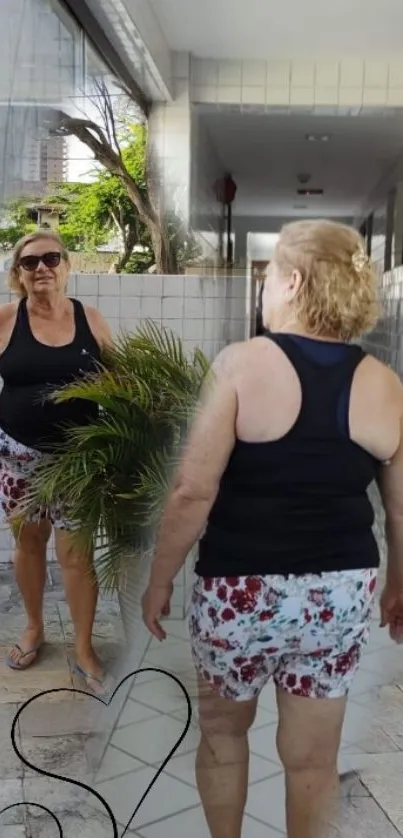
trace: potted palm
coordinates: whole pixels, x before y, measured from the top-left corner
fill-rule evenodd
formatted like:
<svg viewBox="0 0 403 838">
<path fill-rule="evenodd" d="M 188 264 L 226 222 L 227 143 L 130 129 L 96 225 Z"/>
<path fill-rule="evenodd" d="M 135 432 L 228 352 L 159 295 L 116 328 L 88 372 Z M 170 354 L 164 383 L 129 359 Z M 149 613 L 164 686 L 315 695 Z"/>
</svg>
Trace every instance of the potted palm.
<svg viewBox="0 0 403 838">
<path fill-rule="evenodd" d="M 208 369 L 208 362 L 200 350 L 196 349 L 190 358 L 186 355 L 181 340 L 172 333 L 148 321 L 134 335 L 122 335 L 111 350 L 97 374 L 75 383 L 52 395 L 58 402 L 79 398 L 93 401 L 99 405 L 99 416 L 92 424 L 67 430 L 65 441 L 55 456 L 45 460 L 37 470 L 27 502 L 28 507 L 48 504 L 57 498 L 64 504 L 76 526 L 75 537 L 84 550 L 95 545 L 95 564 L 100 585 L 105 589 L 118 591 L 126 634 L 132 636 L 133 622 L 138 621 L 142 582 L 148 571 L 148 561 L 170 470 L 186 433 L 189 417 L 197 400 Z"/>
</svg>

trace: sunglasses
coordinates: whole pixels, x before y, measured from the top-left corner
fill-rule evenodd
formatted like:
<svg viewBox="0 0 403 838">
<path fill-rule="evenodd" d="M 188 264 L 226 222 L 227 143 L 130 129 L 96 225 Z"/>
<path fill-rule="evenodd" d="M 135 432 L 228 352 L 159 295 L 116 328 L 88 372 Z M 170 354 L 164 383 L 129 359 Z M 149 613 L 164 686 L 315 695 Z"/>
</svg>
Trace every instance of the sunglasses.
<svg viewBox="0 0 403 838">
<path fill-rule="evenodd" d="M 41 262 L 45 267 L 50 269 L 58 267 L 61 261 L 62 255 L 60 252 L 48 252 L 41 255 L 29 255 L 21 257 L 19 261 L 19 266 L 24 270 L 28 272 L 35 272 Z"/>
</svg>

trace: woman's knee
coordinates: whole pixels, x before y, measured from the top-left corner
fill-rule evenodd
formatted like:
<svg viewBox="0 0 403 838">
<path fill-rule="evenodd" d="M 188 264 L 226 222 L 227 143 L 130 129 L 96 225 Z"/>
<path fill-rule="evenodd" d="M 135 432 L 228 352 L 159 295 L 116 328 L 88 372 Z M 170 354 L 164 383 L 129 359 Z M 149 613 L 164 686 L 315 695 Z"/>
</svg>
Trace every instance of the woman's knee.
<svg viewBox="0 0 403 838">
<path fill-rule="evenodd" d="M 345 698 L 335 699 L 311 699 L 290 695 L 278 689 L 279 723 L 277 733 L 277 748 L 280 759 L 286 771 L 317 770 L 330 771 L 336 766 L 346 703 Z"/>
<path fill-rule="evenodd" d="M 69 531 L 61 530 L 55 530 L 55 543 L 57 558 L 61 567 L 65 570 L 76 570 L 87 573 L 91 573 L 93 569 L 93 555 L 91 550 L 88 554 L 79 544 Z"/>
<path fill-rule="evenodd" d="M 257 700 L 238 702 L 229 700 L 222 697 L 207 684 L 199 684 L 199 723 L 202 734 L 207 737 L 218 736 L 242 737 L 246 735 L 253 724 L 256 714 Z"/>
<path fill-rule="evenodd" d="M 49 521 L 42 521 L 38 523 L 29 523 L 13 528 L 13 534 L 17 550 L 21 553 L 32 555 L 37 555 L 41 557 L 46 554 L 46 550 L 51 534 L 51 525 Z"/>
<path fill-rule="evenodd" d="M 339 738 L 334 738 L 332 742 L 327 737 L 319 743 L 314 732 L 309 737 L 309 730 L 305 731 L 301 743 L 296 739 L 291 742 L 290 737 L 279 729 L 277 735 L 277 751 L 285 772 L 320 771 L 326 772 L 334 770 L 337 764 L 337 758 L 339 746 Z"/>
</svg>

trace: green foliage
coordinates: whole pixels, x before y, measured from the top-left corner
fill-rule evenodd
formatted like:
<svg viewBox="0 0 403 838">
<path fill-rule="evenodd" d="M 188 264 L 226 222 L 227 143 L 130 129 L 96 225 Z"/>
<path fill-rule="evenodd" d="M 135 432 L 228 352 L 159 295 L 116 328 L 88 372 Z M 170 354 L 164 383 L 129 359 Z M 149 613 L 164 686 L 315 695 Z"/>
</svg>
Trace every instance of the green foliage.
<svg viewBox="0 0 403 838">
<path fill-rule="evenodd" d="M 142 274 L 147 272 L 154 264 L 154 255 L 150 246 L 145 252 L 137 251 L 133 252 L 130 258 L 124 268 L 124 273 L 131 274 Z"/>
<path fill-rule="evenodd" d="M 124 179 L 102 167 L 98 167 L 91 182 L 60 183 L 54 193 L 43 199 L 59 219 L 58 228 L 68 250 L 89 253 L 111 241 L 114 237 L 118 236 L 124 245 L 115 265 L 116 272 L 135 273 L 144 273 L 156 262 L 149 230 L 130 199 Z M 147 128 L 143 123 L 123 126 L 119 140 L 121 157 L 128 173 L 133 179 L 143 198 L 147 197 L 146 161 L 147 157 Z M 21 236 L 36 229 L 31 208 L 36 201 L 21 199 L 10 206 L 7 211 L 8 228 L 0 228 L 0 248 L 10 251 Z M 186 265 L 192 262 L 202 254 L 192 234 L 184 229 L 179 218 L 170 212 L 165 220 L 168 238 L 172 252 L 176 255 L 177 270 L 183 271 Z M 135 245 L 142 245 L 143 251 L 137 251 Z"/>
<path fill-rule="evenodd" d="M 37 226 L 33 220 L 32 216 L 32 212 L 29 208 L 32 203 L 32 198 L 29 202 L 28 199 L 21 198 L 8 203 L 3 212 L 3 221 L 8 225 L 0 228 L 0 250 L 7 251 L 11 251 L 14 247 L 18 240 L 27 234 L 35 230 Z"/>
<path fill-rule="evenodd" d="M 104 169 L 99 169 L 93 181 L 89 183 L 61 184 L 56 193 L 50 200 L 62 207 L 60 218 L 59 231 L 69 250 L 92 249 L 105 244 L 115 235 L 120 234 L 125 242 L 131 241 L 130 251 L 137 242 L 147 247 L 151 246 L 150 238 L 144 224 L 139 221 L 137 213 L 127 194 L 127 191 L 121 179 Z M 135 179 L 140 191 L 146 192 L 146 128 L 142 125 L 135 125 L 126 129 L 121 151 L 123 160 L 131 176 Z"/>
<path fill-rule="evenodd" d="M 108 354 L 98 374 L 67 387 L 53 396 L 58 403 L 73 399 L 90 399 L 100 407 L 99 418 L 90 425 L 69 430 L 66 434 L 66 441 L 56 455 L 43 462 L 37 471 L 27 503 L 30 508 L 60 500 L 68 510 L 69 516 L 75 522 L 77 542 L 82 549 L 88 549 L 94 541 L 97 549 L 97 569 L 101 584 L 107 588 L 117 588 L 127 561 L 144 554 L 151 548 L 170 472 L 187 431 L 189 416 L 193 411 L 208 369 L 208 362 L 198 349 L 190 360 L 185 354 L 181 341 L 168 331 L 149 322 L 132 336 L 122 336 Z"/>
</svg>

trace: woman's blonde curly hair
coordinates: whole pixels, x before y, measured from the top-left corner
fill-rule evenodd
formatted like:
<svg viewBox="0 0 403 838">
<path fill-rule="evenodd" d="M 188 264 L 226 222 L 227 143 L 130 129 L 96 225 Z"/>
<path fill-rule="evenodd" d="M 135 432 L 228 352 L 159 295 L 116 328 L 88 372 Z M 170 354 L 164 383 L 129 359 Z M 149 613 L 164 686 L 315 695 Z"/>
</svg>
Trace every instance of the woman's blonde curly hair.
<svg viewBox="0 0 403 838">
<path fill-rule="evenodd" d="M 56 243 L 60 249 L 61 254 L 63 259 L 69 264 L 69 254 L 60 236 L 55 231 L 45 230 L 38 230 L 19 239 L 13 249 L 12 260 L 8 273 L 6 282 L 11 291 L 20 297 L 26 297 L 26 292 L 20 281 L 19 269 L 19 263 L 21 255 L 26 246 L 39 240 L 47 240 Z"/>
<path fill-rule="evenodd" d="M 325 220 L 309 220 L 289 223 L 282 228 L 275 250 L 274 260 L 282 276 L 289 276 L 295 269 L 302 275 L 302 284 L 294 303 L 297 318 L 306 331 L 314 335 L 331 336 L 346 341 L 357 339 L 374 327 L 380 315 L 378 279 L 370 260 L 366 254 L 364 241 L 357 231 L 348 226 Z"/>
</svg>

